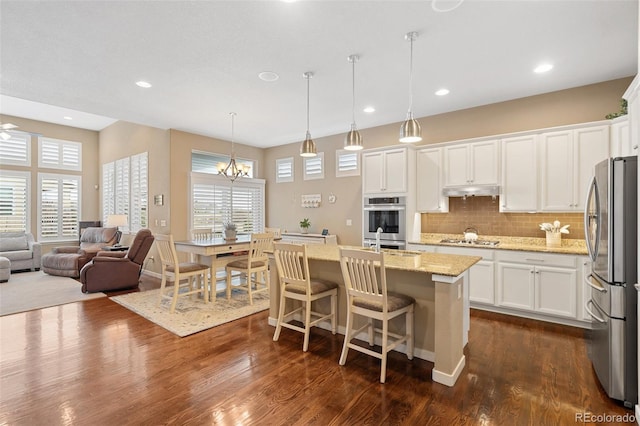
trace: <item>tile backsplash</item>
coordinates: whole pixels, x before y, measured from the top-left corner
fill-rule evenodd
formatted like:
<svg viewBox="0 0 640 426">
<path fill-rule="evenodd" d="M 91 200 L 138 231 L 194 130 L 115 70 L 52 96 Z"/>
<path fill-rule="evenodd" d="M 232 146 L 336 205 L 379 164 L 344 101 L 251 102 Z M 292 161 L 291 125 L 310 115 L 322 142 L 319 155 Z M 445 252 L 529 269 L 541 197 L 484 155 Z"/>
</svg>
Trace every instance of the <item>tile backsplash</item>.
<svg viewBox="0 0 640 426">
<path fill-rule="evenodd" d="M 469 197 L 465 199 L 458 197 L 451 197 L 449 201 L 449 213 L 425 213 L 421 215 L 421 228 L 423 233 L 433 233 L 462 234 L 466 227 L 477 228 L 480 238 L 485 235 L 545 238 L 545 232 L 539 229 L 539 224 L 545 222 L 553 223 L 556 219 L 564 225 L 570 224 L 568 236 L 563 234 L 563 238 L 574 239 L 584 239 L 583 213 L 499 213 L 499 197 L 494 200 L 490 197 Z"/>
</svg>

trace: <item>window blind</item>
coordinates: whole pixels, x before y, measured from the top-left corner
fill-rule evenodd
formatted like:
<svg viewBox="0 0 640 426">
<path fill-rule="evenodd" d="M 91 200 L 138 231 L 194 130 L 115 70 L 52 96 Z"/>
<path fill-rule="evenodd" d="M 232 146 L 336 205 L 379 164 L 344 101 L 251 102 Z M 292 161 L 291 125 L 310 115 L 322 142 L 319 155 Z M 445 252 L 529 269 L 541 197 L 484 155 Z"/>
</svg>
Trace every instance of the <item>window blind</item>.
<svg viewBox="0 0 640 426">
<path fill-rule="evenodd" d="M 29 204 L 30 196 L 30 172 L 0 170 L 0 232 L 29 232 L 30 216 Z"/>
<path fill-rule="evenodd" d="M 13 132 L 5 130 L 5 132 L 11 135 L 11 138 L 7 140 L 0 139 L 0 164 L 10 165 L 29 166 L 31 165 L 31 135 L 24 133 Z"/>
<path fill-rule="evenodd" d="M 264 227 L 264 180 L 243 178 L 232 183 L 223 176 L 192 173 L 191 178 L 191 230 L 204 229 L 217 233 L 222 233 L 224 222 L 231 222 L 236 224 L 238 233 L 244 233 L 261 232 Z"/>
<path fill-rule="evenodd" d="M 276 183 L 293 182 L 294 180 L 294 166 L 293 157 L 288 157 L 286 158 L 276 159 Z"/>
<path fill-rule="evenodd" d="M 336 177 L 352 176 L 356 176 L 360 175 L 360 170 L 359 153 L 347 150 L 336 150 Z"/>
<path fill-rule="evenodd" d="M 230 159 L 229 155 L 224 155 L 194 151 L 192 154 L 192 172 L 205 173 L 217 175 L 218 173 L 217 167 L 219 163 L 229 164 Z M 239 167 L 245 165 L 249 167 L 248 177 L 252 178 L 254 176 L 255 162 L 251 160 L 236 158 L 236 163 Z"/>
<path fill-rule="evenodd" d="M 39 149 L 39 167 L 50 168 L 74 171 L 82 171 L 82 144 L 77 142 L 68 141 L 42 137 L 38 137 Z"/>
<path fill-rule="evenodd" d="M 304 180 L 319 179 L 324 178 L 324 153 L 320 152 L 314 157 L 304 157 Z"/>
<path fill-rule="evenodd" d="M 81 176 L 46 174 L 39 173 L 39 205 L 40 219 L 38 235 L 41 240 L 72 239 L 78 238 L 78 227 L 80 215 L 80 198 Z"/>
<path fill-rule="evenodd" d="M 131 215 L 129 220 L 132 233 L 141 229 L 148 227 L 148 154 L 145 152 L 131 157 L 131 196 L 130 207 Z"/>
</svg>

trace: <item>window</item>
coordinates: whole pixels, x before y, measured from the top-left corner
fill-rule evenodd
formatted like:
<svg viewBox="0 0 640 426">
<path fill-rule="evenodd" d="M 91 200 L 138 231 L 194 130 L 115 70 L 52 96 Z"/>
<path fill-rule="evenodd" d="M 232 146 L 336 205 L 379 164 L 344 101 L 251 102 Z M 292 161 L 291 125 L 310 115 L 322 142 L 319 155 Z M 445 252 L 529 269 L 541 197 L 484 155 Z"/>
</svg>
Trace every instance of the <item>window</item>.
<svg viewBox="0 0 640 426">
<path fill-rule="evenodd" d="M 107 223 L 107 217 L 111 214 L 124 214 L 128 216 L 129 226 L 119 227 L 126 232 L 136 232 L 141 229 L 148 227 L 148 153 L 144 152 L 133 156 L 120 159 L 103 165 L 102 183 L 103 193 L 103 223 Z"/>
<path fill-rule="evenodd" d="M 74 175 L 48 174 L 38 173 L 39 208 L 40 216 L 38 235 L 38 240 L 54 241 L 64 239 L 78 239 L 78 233 L 80 213 L 81 177 Z"/>
<path fill-rule="evenodd" d="M 22 133 L 5 130 L 11 137 L 10 139 L 6 140 L 0 139 L 0 164 L 8 165 L 29 166 L 31 165 L 31 136 L 26 133 Z"/>
<path fill-rule="evenodd" d="M 360 176 L 360 156 L 358 152 L 351 151 L 347 150 L 336 150 L 336 177 L 356 176 Z"/>
<path fill-rule="evenodd" d="M 293 182 L 294 180 L 294 166 L 293 157 L 286 158 L 276 159 L 276 183 Z"/>
<path fill-rule="evenodd" d="M 198 173 L 191 173 L 190 229 L 194 230 L 201 229 L 219 233 L 223 233 L 223 224 L 230 221 L 237 225 L 238 233 L 262 232 L 264 225 L 264 180 L 244 178 L 236 181 L 232 184 L 228 179 L 222 176 Z"/>
<path fill-rule="evenodd" d="M 207 173 L 217 175 L 218 173 L 218 164 L 223 163 L 228 164 L 230 158 L 229 155 L 224 155 L 194 151 L 192 154 L 192 172 Z M 254 161 L 245 159 L 240 159 L 236 157 L 236 163 L 239 167 L 244 166 L 249 166 L 248 176 L 246 177 L 254 178 L 255 163 Z"/>
<path fill-rule="evenodd" d="M 148 227 L 148 167 L 147 152 L 130 157 L 131 158 L 131 199 L 130 210 L 131 214 L 129 218 L 131 229 L 136 232 L 141 229 Z"/>
<path fill-rule="evenodd" d="M 323 179 L 324 177 L 324 153 L 320 152 L 314 157 L 304 157 L 304 165 L 303 169 L 304 173 L 304 180 Z"/>
<path fill-rule="evenodd" d="M 30 198 L 30 172 L 0 170 L 0 232 L 29 232 L 30 216 L 29 202 Z"/>
<path fill-rule="evenodd" d="M 39 153 L 39 167 L 44 168 L 50 168 L 74 171 L 82 171 L 82 145 L 81 143 L 42 137 L 38 137 Z"/>
</svg>

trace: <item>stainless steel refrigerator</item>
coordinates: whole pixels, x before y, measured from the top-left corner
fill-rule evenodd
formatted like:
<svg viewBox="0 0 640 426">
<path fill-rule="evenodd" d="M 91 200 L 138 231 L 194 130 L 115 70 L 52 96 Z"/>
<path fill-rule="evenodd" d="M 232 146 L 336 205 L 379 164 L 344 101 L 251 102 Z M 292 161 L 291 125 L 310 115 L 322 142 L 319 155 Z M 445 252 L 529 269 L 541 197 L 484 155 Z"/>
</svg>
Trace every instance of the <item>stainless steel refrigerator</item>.
<svg viewBox="0 0 640 426">
<path fill-rule="evenodd" d="M 597 163 L 586 201 L 584 221 L 587 247 L 592 263 L 592 274 L 586 279 L 591 289 L 591 297 L 585 308 L 592 318 L 592 328 L 589 332 L 589 356 L 602 387 L 610 397 L 624 402 L 625 406 L 631 407 L 638 402 L 637 343 L 637 295 L 634 285 L 637 281 L 637 264 L 638 260 L 637 243 L 637 157 L 617 157 Z"/>
</svg>

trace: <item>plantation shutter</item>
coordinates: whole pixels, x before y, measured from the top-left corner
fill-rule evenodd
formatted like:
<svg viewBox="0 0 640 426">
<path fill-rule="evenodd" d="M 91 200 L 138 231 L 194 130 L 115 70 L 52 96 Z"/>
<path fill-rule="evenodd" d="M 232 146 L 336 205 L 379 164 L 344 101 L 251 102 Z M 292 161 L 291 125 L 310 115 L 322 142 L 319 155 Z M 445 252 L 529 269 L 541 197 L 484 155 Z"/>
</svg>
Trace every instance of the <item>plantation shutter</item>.
<svg viewBox="0 0 640 426">
<path fill-rule="evenodd" d="M 237 180 L 232 184 L 229 180 L 222 176 L 192 173 L 191 178 L 191 230 L 202 229 L 222 234 L 224 223 L 230 221 L 237 225 L 238 233 L 262 232 L 264 225 L 264 180 L 245 178 Z"/>
<path fill-rule="evenodd" d="M 0 232 L 29 232 L 30 214 L 29 206 L 30 182 L 30 172 L 25 172 L 0 170 Z"/>
<path fill-rule="evenodd" d="M 81 171 L 82 167 L 81 158 L 82 158 L 81 143 L 41 137 L 39 139 L 39 167 L 60 169 L 74 171 Z"/>
<path fill-rule="evenodd" d="M 141 229 L 148 227 L 148 157 L 146 152 L 131 157 L 131 215 L 129 220 L 132 232 L 136 232 Z"/>
<path fill-rule="evenodd" d="M 10 165 L 29 166 L 31 162 L 30 149 L 31 136 L 27 134 L 8 131 L 4 131 L 12 136 L 7 140 L 0 139 L 0 164 Z"/>
<path fill-rule="evenodd" d="M 40 198 L 39 196 L 40 210 L 39 239 L 45 240 L 68 239 L 74 239 L 78 237 L 78 224 L 80 216 L 80 198 L 81 178 L 78 176 L 47 174 L 39 174 L 39 184 Z"/>
</svg>

